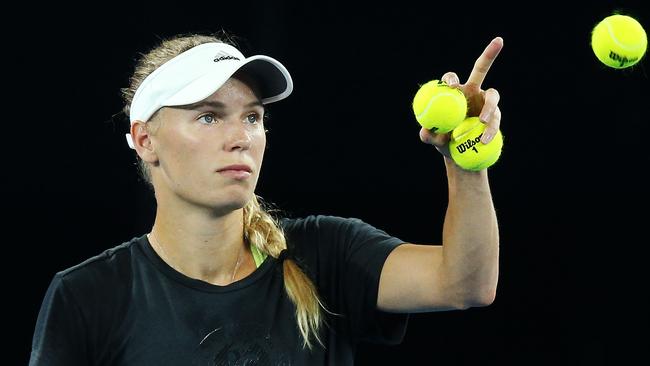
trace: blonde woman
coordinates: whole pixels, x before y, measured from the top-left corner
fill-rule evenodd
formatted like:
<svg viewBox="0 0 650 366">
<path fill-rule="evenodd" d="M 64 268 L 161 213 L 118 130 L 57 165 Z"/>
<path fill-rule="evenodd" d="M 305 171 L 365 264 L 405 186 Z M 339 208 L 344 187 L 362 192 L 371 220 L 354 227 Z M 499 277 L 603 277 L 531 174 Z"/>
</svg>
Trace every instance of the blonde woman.
<svg viewBox="0 0 650 366">
<path fill-rule="evenodd" d="M 459 309 L 491 304 L 495 295 L 498 272 L 498 229 L 486 172 L 466 172 L 457 167 L 445 152 L 447 137 L 422 130 L 419 137 L 444 153 L 449 185 L 449 205 L 444 224 L 443 245 L 418 245 L 405 242 L 356 218 L 316 215 L 300 218 L 274 217 L 255 193 L 266 147 L 265 105 L 287 98 L 294 88 L 289 72 L 278 60 L 265 56 L 245 57 L 236 47 L 213 36 L 191 35 L 167 39 L 140 58 L 128 87 L 123 90 L 130 127 L 127 142 L 137 155 L 141 174 L 153 189 L 158 207 L 151 231 L 55 275 L 42 303 L 34 335 L 30 365 L 352 365 L 357 342 L 399 343 L 404 334 L 409 313 Z M 494 89 L 482 90 L 480 85 L 502 46 L 502 39 L 495 38 L 480 57 L 466 84 L 459 84 L 456 74 L 446 73 L 442 79 L 463 90 L 470 100 L 470 110 L 489 125 L 484 139 L 499 128 L 498 94 Z M 385 212 L 398 218 L 400 213 Z"/>
</svg>

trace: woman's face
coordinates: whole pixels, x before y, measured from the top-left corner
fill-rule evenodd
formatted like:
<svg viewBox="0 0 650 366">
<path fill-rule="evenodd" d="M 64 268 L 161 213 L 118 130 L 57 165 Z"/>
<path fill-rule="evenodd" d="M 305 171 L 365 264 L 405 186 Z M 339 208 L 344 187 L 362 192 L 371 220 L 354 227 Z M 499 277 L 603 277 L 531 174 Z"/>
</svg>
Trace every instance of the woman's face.
<svg viewBox="0 0 650 366">
<path fill-rule="evenodd" d="M 159 125 L 154 127 L 156 132 L 151 135 L 151 143 L 155 149 L 158 160 L 151 168 L 152 177 L 158 200 L 167 198 L 182 200 L 191 204 L 216 210 L 220 213 L 226 213 L 243 207 L 251 198 L 254 192 L 261 168 L 266 142 L 264 122 L 264 107 L 249 85 L 233 76 L 221 88 L 203 101 L 187 106 L 161 108 L 156 118 Z M 248 171 L 221 170 L 229 165 L 247 165 Z"/>
</svg>

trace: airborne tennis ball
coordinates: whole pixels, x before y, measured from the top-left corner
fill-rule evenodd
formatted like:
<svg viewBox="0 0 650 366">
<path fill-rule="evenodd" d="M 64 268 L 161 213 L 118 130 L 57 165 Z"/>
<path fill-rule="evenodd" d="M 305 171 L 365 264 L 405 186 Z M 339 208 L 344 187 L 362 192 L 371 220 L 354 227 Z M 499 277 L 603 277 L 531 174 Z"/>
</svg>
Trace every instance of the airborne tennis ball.
<svg viewBox="0 0 650 366">
<path fill-rule="evenodd" d="M 503 145 L 503 137 L 501 131 L 497 131 L 497 133 L 491 141 L 487 144 L 483 144 L 480 140 L 484 132 L 486 125 L 480 121 L 478 117 L 471 117 L 466 119 L 452 131 L 449 147 L 451 156 L 455 163 L 465 170 L 478 171 L 490 167 L 499 159 Z"/>
<path fill-rule="evenodd" d="M 613 68 L 620 69 L 629 67 L 637 63 L 642 58 L 646 51 L 647 45 L 647 36 L 645 31 L 639 22 L 630 16 L 617 14 L 606 17 L 596 25 L 592 31 L 591 46 L 597 58 L 604 64 Z"/>
<path fill-rule="evenodd" d="M 461 90 L 449 87 L 444 81 L 438 80 L 432 80 L 421 86 L 414 97 L 412 105 L 416 120 L 425 128 L 436 133 L 446 133 L 452 130 L 466 118 L 467 108 L 467 101 Z"/>
</svg>

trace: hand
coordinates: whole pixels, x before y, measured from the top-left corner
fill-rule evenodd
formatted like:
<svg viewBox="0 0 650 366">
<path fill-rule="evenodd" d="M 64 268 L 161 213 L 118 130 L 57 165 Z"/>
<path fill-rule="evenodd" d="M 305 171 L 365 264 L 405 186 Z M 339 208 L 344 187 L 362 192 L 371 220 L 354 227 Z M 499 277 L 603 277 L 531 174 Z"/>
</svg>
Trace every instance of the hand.
<svg viewBox="0 0 650 366">
<path fill-rule="evenodd" d="M 503 38 L 497 37 L 490 42 L 490 43 L 476 61 L 468 79 L 465 84 L 461 84 L 457 75 L 453 72 L 448 72 L 443 75 L 441 79 L 447 83 L 451 87 L 460 89 L 468 100 L 468 117 L 479 116 L 480 121 L 487 124 L 485 131 L 481 139 L 482 143 L 486 144 L 491 141 L 494 136 L 499 129 L 500 124 L 501 114 L 498 104 L 500 97 L 498 91 L 493 88 L 482 90 L 481 86 L 492 64 L 500 52 L 503 46 Z M 450 134 L 437 134 L 430 131 L 423 127 L 420 131 L 420 139 L 425 143 L 433 145 L 446 157 L 450 157 L 448 145 Z"/>
</svg>

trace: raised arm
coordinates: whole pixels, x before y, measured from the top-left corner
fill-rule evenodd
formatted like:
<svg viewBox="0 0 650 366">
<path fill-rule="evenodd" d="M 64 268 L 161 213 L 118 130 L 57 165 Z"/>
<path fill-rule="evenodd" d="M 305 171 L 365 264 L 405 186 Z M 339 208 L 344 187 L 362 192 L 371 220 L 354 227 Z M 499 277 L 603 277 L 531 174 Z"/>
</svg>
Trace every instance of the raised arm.
<svg viewBox="0 0 650 366">
<path fill-rule="evenodd" d="M 377 306 L 380 310 L 392 312 L 427 312 L 491 305 L 495 297 L 498 275 L 499 237 L 497 219 L 491 196 L 487 169 L 476 172 L 466 171 L 457 166 L 450 157 L 448 148 L 449 134 L 435 134 L 423 128 L 420 132 L 421 140 L 436 147 L 444 156 L 448 180 L 449 198 L 443 229 L 443 245 L 422 245 L 407 243 L 396 248 L 386 260 L 381 274 Z M 493 62 L 503 47 L 503 40 L 499 37 L 493 39 L 477 60 L 471 73 L 465 84 L 460 84 L 458 76 L 450 71 L 441 78 L 451 86 L 460 88 L 468 99 L 470 116 L 478 116 L 487 126 L 482 138 L 482 143 L 488 143 L 499 128 L 501 113 L 498 107 L 499 93 L 494 89 L 481 90 L 482 84 Z"/>
</svg>

